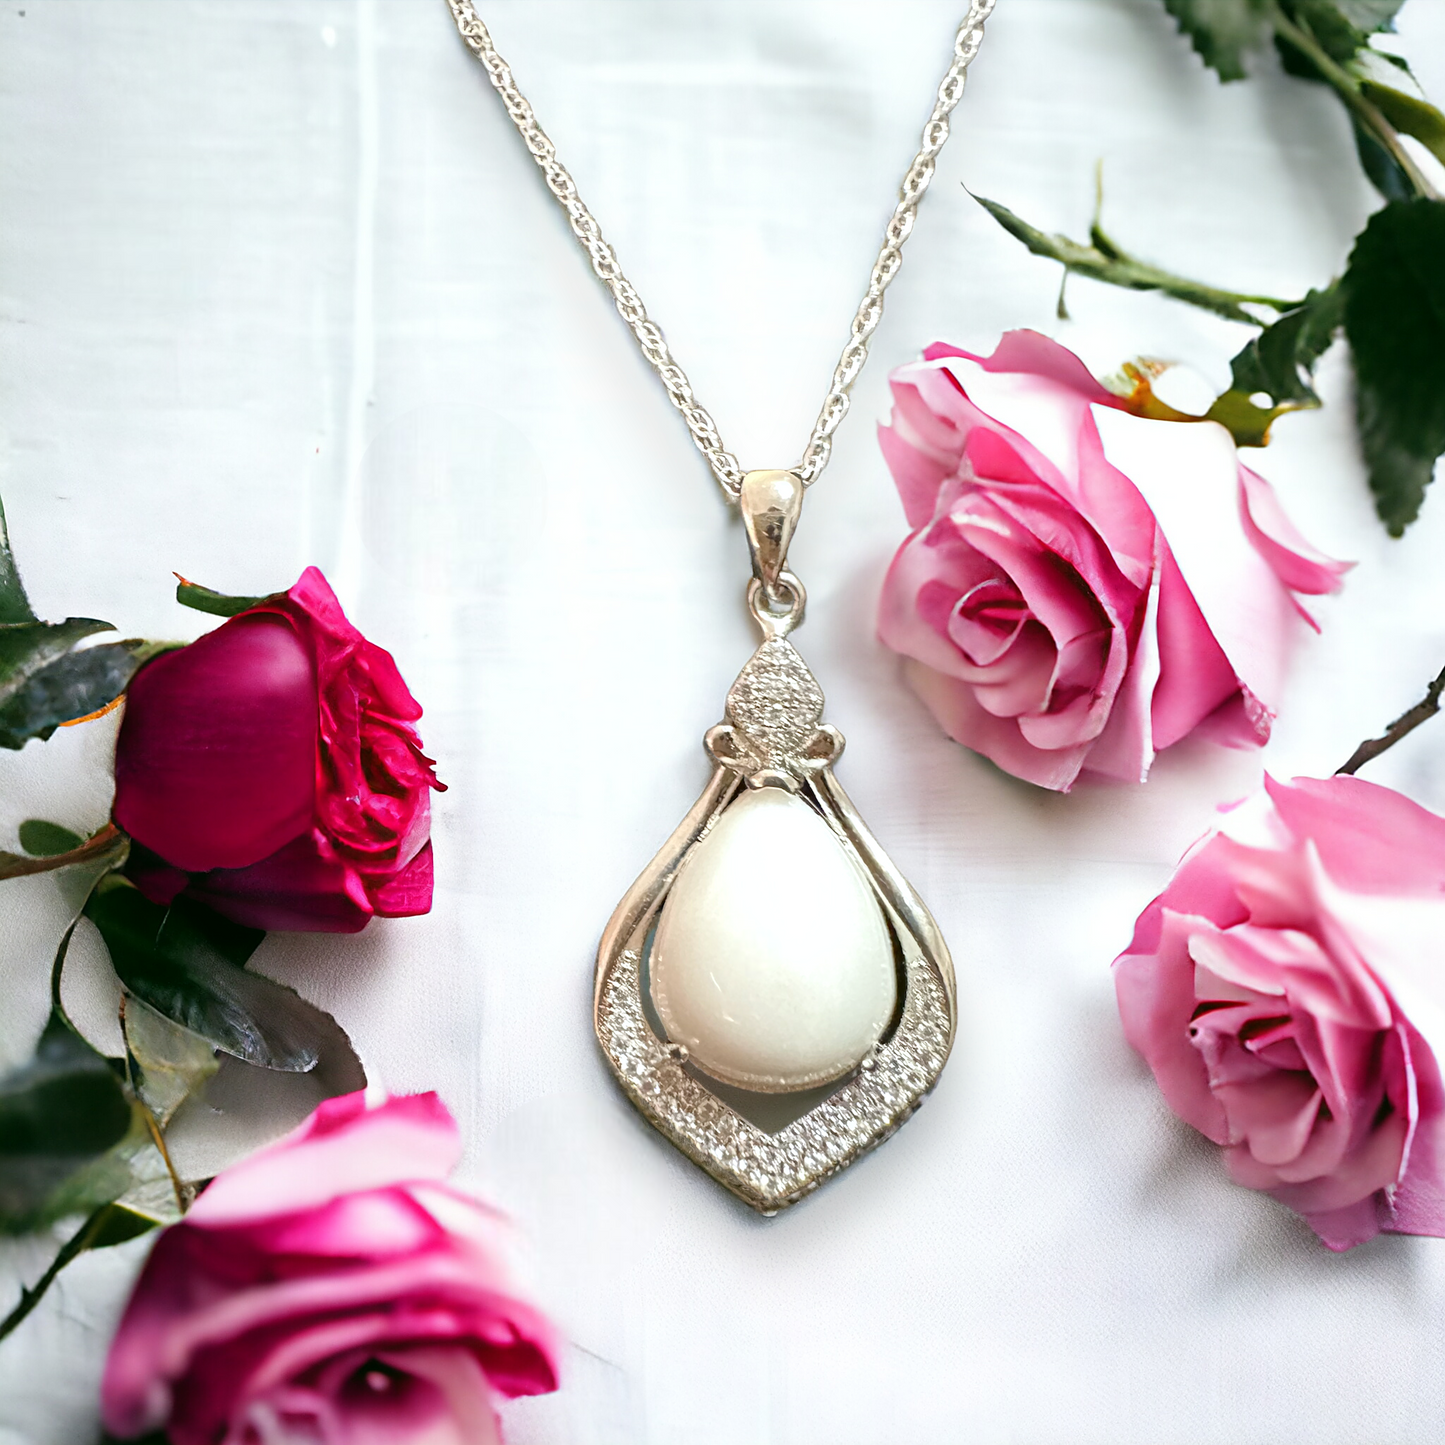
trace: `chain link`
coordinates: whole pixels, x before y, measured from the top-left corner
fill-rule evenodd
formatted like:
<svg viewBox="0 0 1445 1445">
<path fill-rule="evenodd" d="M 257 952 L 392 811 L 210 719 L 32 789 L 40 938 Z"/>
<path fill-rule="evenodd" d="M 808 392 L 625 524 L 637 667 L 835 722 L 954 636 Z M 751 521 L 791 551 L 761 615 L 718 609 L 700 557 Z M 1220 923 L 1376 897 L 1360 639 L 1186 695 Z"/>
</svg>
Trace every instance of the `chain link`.
<svg viewBox="0 0 1445 1445">
<path fill-rule="evenodd" d="M 653 367 L 728 499 L 736 503 L 744 474 L 735 456 L 726 450 L 712 416 L 697 402 L 686 374 L 672 356 L 660 327 L 652 320 L 566 170 L 470 0 L 447 0 L 460 36 L 482 66 L 598 275 L 611 292 L 618 312 L 630 328 L 646 360 Z M 997 0 L 973 0 L 955 35 L 952 61 L 939 86 L 931 116 L 923 130 L 920 147 L 900 185 L 898 203 L 889 222 L 864 295 L 797 470 L 806 486 L 816 480 L 830 460 L 833 434 L 848 412 L 852 387 L 867 358 L 870 339 L 883 317 L 884 293 L 901 268 L 903 246 L 912 230 L 918 207 L 934 175 L 936 159 L 950 133 L 949 116 L 962 97 L 968 68 L 982 42 L 984 25 Z"/>
</svg>

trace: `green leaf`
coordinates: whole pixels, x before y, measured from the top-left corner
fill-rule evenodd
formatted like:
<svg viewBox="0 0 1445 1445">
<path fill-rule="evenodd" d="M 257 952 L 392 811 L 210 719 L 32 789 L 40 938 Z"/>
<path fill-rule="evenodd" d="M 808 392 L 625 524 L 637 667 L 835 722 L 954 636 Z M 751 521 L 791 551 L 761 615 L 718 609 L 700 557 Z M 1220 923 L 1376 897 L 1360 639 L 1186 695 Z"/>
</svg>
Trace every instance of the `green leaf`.
<svg viewBox="0 0 1445 1445">
<path fill-rule="evenodd" d="M 1224 82 L 1245 79 L 1244 55 L 1261 44 L 1266 36 L 1269 0 L 1163 0 L 1164 7 L 1206 65 L 1215 70 Z"/>
<path fill-rule="evenodd" d="M 1425 100 L 1369 79 L 1361 81 L 1361 92 L 1397 130 L 1420 141 L 1440 160 L 1445 164 L 1445 114 Z"/>
<path fill-rule="evenodd" d="M 51 857 L 66 853 L 82 846 L 85 841 L 83 837 L 60 825 L 40 819 L 30 819 L 21 823 L 18 830 L 21 847 L 26 853 L 36 857 Z"/>
<path fill-rule="evenodd" d="M 133 1160 L 151 1145 L 152 1140 L 142 1107 L 127 1095 L 130 1122 L 126 1134 L 111 1148 L 85 1163 L 67 1176 L 45 1200 L 42 1210 L 26 1227 L 33 1228 L 52 1223 L 59 1219 L 91 1211 L 103 1204 L 115 1201 L 134 1187 Z M 107 1060 L 119 1081 L 123 1070 L 120 1061 Z"/>
<path fill-rule="evenodd" d="M 171 644 L 152 644 L 138 638 L 69 652 L 30 676 L 0 708 L 0 748 L 21 749 L 30 738 L 48 739 L 58 727 L 99 714 L 119 699 L 140 665 Z"/>
<path fill-rule="evenodd" d="M 1404 0 L 1280 0 L 1281 8 L 1292 22 L 1307 34 L 1338 65 L 1347 65 L 1368 48 L 1371 34 L 1394 30 L 1393 20 Z M 1314 61 L 1288 37 L 1276 33 L 1275 42 L 1286 71 L 1300 78 L 1329 83 Z"/>
<path fill-rule="evenodd" d="M 1405 0 L 1335 0 L 1335 6 L 1348 22 L 1365 33 L 1394 32 L 1394 20 Z"/>
<path fill-rule="evenodd" d="M 248 1063 L 285 1072 L 307 1072 L 316 1066 L 326 1040 L 340 1032 L 332 1019 L 290 989 L 242 967 L 265 934 L 231 922 L 183 897 L 167 908 L 149 901 L 129 882 L 113 873 L 98 884 L 84 910 L 100 930 L 122 983 L 139 998 L 173 1022 L 203 1037 L 216 1047 Z"/>
<path fill-rule="evenodd" d="M 4 715 L 10 702 L 27 687 L 31 679 L 65 656 L 80 640 L 97 632 L 114 630 L 110 623 L 88 618 L 69 618 L 59 623 L 39 622 L 30 606 L 19 577 L 9 543 L 3 511 L 0 507 L 0 733 L 10 722 Z M 19 746 L 14 743 L 2 743 L 6 746 Z"/>
<path fill-rule="evenodd" d="M 31 1061 L 0 1081 L 0 1230 L 13 1231 L 33 1227 L 57 1207 L 55 1197 L 65 1184 L 126 1137 L 132 1125 L 132 1109 L 113 1066 L 75 1031 L 58 1007 L 53 1011 Z"/>
<path fill-rule="evenodd" d="M 1417 516 L 1437 458 L 1445 449 L 1445 200 L 1420 198 L 1392 202 L 1373 214 L 1354 246 L 1343 282 L 1345 331 L 1353 352 L 1358 426 L 1378 513 L 1392 535 L 1399 536 Z"/>
<path fill-rule="evenodd" d="M 203 612 L 224 617 L 234 616 L 267 600 L 267 596 L 235 596 L 223 594 L 177 576 L 176 600 L 183 605 Z"/>
<path fill-rule="evenodd" d="M 112 624 L 94 619 L 70 618 L 60 623 L 28 622 L 0 625 L 0 705 L 21 691 L 30 678 L 66 654 L 82 639 L 99 632 L 114 630 Z"/>
<path fill-rule="evenodd" d="M 209 1040 L 171 1021 L 138 998 L 126 998 L 122 1015 L 125 1042 L 132 1066 L 132 1076 L 137 1092 L 162 1129 L 168 1124 L 178 1108 L 213 1076 L 219 1067 L 215 1049 Z"/>
<path fill-rule="evenodd" d="M 1338 0 L 1281 0 L 1283 8 L 1297 26 L 1307 31 L 1331 59 L 1342 65 L 1351 60 L 1368 44 L 1368 33 L 1352 20 Z M 1314 62 L 1283 36 L 1276 35 L 1276 44 L 1287 72 L 1303 79 L 1324 80 Z"/>
<path fill-rule="evenodd" d="M 30 606 L 18 573 L 10 546 L 3 505 L 0 505 L 0 625 L 13 625 L 36 621 L 35 615 Z"/>
<path fill-rule="evenodd" d="M 74 865 L 103 863 L 111 867 L 118 867 L 124 861 L 129 849 L 129 839 L 110 823 L 69 851 L 58 853 L 34 854 L 27 848 L 28 855 L 0 851 L 0 880 L 36 874 Z"/>
</svg>

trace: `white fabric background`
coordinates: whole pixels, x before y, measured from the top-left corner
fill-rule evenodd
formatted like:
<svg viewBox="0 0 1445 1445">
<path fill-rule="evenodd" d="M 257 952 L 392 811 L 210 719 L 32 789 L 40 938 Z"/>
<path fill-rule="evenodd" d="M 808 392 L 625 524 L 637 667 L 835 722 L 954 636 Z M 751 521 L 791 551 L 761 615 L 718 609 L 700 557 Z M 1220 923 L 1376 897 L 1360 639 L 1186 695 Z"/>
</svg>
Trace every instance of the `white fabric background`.
<svg viewBox="0 0 1445 1445">
<path fill-rule="evenodd" d="M 1159 299 L 1072 282 L 1073 323 L 1053 319 L 1058 272 L 1005 237 L 964 193 L 964 182 L 1049 229 L 1086 230 L 1095 158 L 1106 159 L 1106 223 L 1141 254 L 1221 284 L 1297 295 L 1337 271 L 1374 198 L 1359 175 L 1341 108 L 1326 92 L 1281 77 L 1224 88 L 1193 59 L 1154 0 L 1001 0 L 830 470 L 811 498 L 793 556 L 813 603 L 801 644 L 850 743 L 840 775 L 881 840 L 933 906 L 959 961 L 962 1025 L 953 1060 L 931 1102 L 897 1139 L 790 1214 L 758 1220 L 646 1129 L 611 1084 L 589 1030 L 591 951 L 613 904 L 694 798 L 706 772 L 699 744 L 747 652 L 744 541 L 438 0 L 8 0 L 0 14 L 0 312 L 4 503 L 32 597 L 41 614 L 107 616 L 127 635 L 194 636 L 209 621 L 172 603 L 170 569 L 230 592 L 268 592 L 319 562 L 362 628 L 393 651 L 425 709 L 424 738 L 451 790 L 436 805 L 438 893 L 429 918 L 373 925 L 361 938 L 271 937 L 257 965 L 334 1011 L 386 1087 L 441 1090 L 469 1141 L 463 1178 L 514 1214 L 538 1293 L 571 1342 L 561 1394 L 508 1408 L 513 1445 L 862 1445 L 948 1440 L 1025 1445 L 1405 1445 L 1445 1434 L 1445 1242 L 1388 1237 L 1335 1258 L 1283 1207 L 1227 1184 L 1213 1151 L 1170 1117 L 1117 1029 L 1108 965 L 1183 848 L 1261 773 L 1326 772 L 1412 700 L 1445 658 L 1445 501 L 1398 543 L 1374 524 L 1348 420 L 1348 373 L 1337 351 L 1323 366 L 1324 411 L 1285 419 L 1256 461 L 1313 541 L 1360 564 L 1299 658 L 1275 737 L 1263 757 L 1184 743 L 1144 788 L 1087 787 L 1066 798 L 1020 786 L 941 737 L 871 633 L 873 598 L 904 521 L 872 436 L 889 369 L 937 337 L 986 350 L 1011 325 L 1045 329 L 1104 371 L 1139 353 L 1190 360 L 1218 385 L 1246 331 Z M 745 467 L 792 463 L 811 422 L 951 41 L 957 0 L 490 0 L 485 17 L 625 264 Z M 88 1439 L 102 1352 L 143 1245 L 82 1259 L 0 1354 L 0 1440 L 11 1445 Z M 28 814 L 86 827 L 105 817 L 108 723 L 0 756 L 0 846 Z M 66 900 L 54 878 L 4 885 L 0 1066 L 32 1048 Z M 1434 723 L 1367 774 L 1445 807 L 1445 724 Z M 1445 2 L 1410 0 L 1399 41 L 1437 100 L 1445 97 Z M 104 966 L 82 936 L 70 991 L 97 1036 L 108 1026 Z M 27 1240 L 0 1253 L 5 1281 L 33 1279 L 53 1245 Z"/>
</svg>

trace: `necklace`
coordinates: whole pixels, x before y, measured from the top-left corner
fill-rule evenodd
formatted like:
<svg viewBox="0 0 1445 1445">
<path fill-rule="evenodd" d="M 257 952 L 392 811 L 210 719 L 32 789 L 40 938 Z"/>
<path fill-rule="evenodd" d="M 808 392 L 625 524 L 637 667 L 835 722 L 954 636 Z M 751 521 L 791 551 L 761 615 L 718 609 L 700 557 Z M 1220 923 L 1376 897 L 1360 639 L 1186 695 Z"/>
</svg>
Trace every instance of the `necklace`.
<svg viewBox="0 0 1445 1445">
<path fill-rule="evenodd" d="M 731 686 L 721 721 L 703 739 L 714 769 L 702 795 L 616 908 L 600 943 L 594 981 L 594 1025 L 601 1048 L 626 1095 L 651 1124 L 713 1178 L 765 1215 L 794 1203 L 892 1134 L 932 1090 L 951 1050 L 956 1022 L 954 975 L 948 948 L 925 905 L 869 832 L 832 771 L 845 743 L 837 729 L 822 722 L 824 694 L 788 636 L 803 620 L 807 593 L 786 562 L 806 488 L 822 473 L 913 225 L 995 0 L 973 0 L 955 36 L 954 50 L 810 438 L 795 468 L 743 472 L 652 321 L 469 0 L 447 0 L 461 38 L 482 66 L 579 240 L 728 500 L 741 510 L 753 568 L 745 599 L 763 640 Z"/>
</svg>

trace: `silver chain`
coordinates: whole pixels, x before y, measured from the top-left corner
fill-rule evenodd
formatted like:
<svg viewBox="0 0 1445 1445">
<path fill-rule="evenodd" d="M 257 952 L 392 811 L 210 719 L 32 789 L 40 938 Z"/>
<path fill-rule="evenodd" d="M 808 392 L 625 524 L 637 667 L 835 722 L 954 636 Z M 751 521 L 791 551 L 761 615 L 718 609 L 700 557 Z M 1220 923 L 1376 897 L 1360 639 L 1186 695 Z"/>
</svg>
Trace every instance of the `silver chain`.
<svg viewBox="0 0 1445 1445">
<path fill-rule="evenodd" d="M 712 416 L 696 401 L 688 378 L 672 356 L 660 327 L 648 317 L 640 296 L 622 272 L 615 255 L 521 91 L 470 0 L 447 0 L 461 38 L 482 66 L 600 278 L 610 290 L 619 313 L 633 333 L 644 356 L 655 371 L 727 497 L 736 502 L 744 473 L 735 456 L 725 449 Z M 797 471 L 806 486 L 815 481 L 829 462 L 833 435 L 849 409 L 851 389 L 866 360 L 870 338 L 882 319 L 885 292 L 901 268 L 902 248 L 912 230 L 919 205 L 933 178 L 937 157 L 950 133 L 949 116 L 963 95 L 967 69 L 982 42 L 983 28 L 997 0 L 971 0 L 969 11 L 957 29 L 951 62 L 938 88 L 936 102 L 923 132 L 920 147 L 900 185 L 898 203 L 888 224 L 863 297 Z"/>
</svg>

